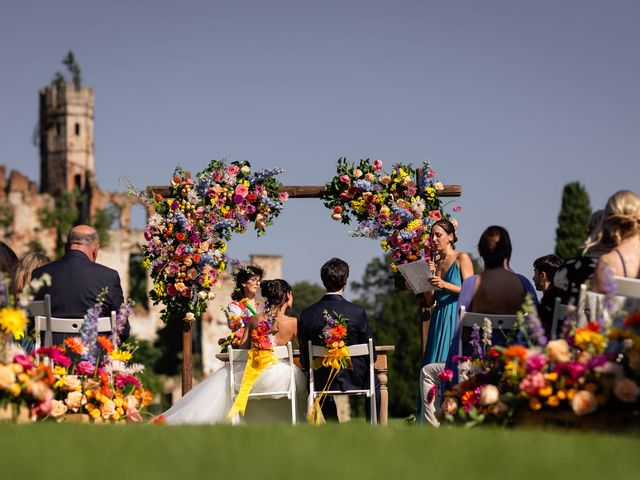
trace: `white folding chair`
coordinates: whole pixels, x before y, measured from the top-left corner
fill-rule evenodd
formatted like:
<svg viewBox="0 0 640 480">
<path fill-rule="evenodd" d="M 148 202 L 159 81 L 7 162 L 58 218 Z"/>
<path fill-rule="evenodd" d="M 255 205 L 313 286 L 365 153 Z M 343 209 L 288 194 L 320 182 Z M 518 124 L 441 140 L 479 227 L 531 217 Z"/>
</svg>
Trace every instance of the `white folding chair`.
<svg viewBox="0 0 640 480">
<path fill-rule="evenodd" d="M 551 339 L 554 340 L 557 338 L 557 331 L 559 322 L 566 317 L 567 311 L 568 306 L 561 303 L 561 299 L 557 296 L 555 299 L 553 314 L 552 318 L 551 333 Z"/>
<path fill-rule="evenodd" d="M 44 317 L 45 345 L 51 346 L 52 342 L 51 325 L 51 299 L 49 294 L 44 296 L 43 300 L 29 302 L 26 309 L 28 313 L 29 317 Z M 36 348 L 38 348 L 39 342 L 39 333 L 36 331 Z"/>
<path fill-rule="evenodd" d="M 615 276 L 616 286 L 616 295 L 636 299 L 640 299 L 640 279 L 636 279 L 625 277 L 621 277 Z"/>
<path fill-rule="evenodd" d="M 279 360 L 288 359 L 290 367 L 290 384 L 288 390 L 280 391 L 250 392 L 249 398 L 259 399 L 260 398 L 282 398 L 286 396 L 291 404 L 291 420 L 292 424 L 296 424 L 297 420 L 296 408 L 296 385 L 294 375 L 294 368 L 296 368 L 294 364 L 292 343 L 288 342 L 286 346 L 278 346 L 274 347 L 274 353 Z M 235 375 L 234 362 L 247 362 L 250 350 L 246 349 L 235 349 L 230 346 L 228 350 L 229 364 L 229 385 L 232 405 L 236 398 L 238 393 L 235 386 Z M 232 419 L 232 424 L 239 424 L 239 414 Z"/>
<path fill-rule="evenodd" d="M 71 334 L 79 334 L 82 326 L 84 322 L 84 318 L 78 319 L 69 319 L 65 318 L 49 317 L 50 325 L 47 327 L 47 317 L 38 315 L 34 318 L 35 330 L 36 350 L 41 347 L 40 336 L 41 332 L 45 331 L 45 346 L 48 347 L 52 346 L 52 333 Z M 98 333 L 109 333 L 115 336 L 116 318 L 116 312 L 112 311 L 110 317 L 100 317 L 97 321 L 97 327 Z M 48 338 L 49 344 L 46 343 Z"/>
<path fill-rule="evenodd" d="M 462 350 L 463 340 L 462 329 L 465 327 L 472 327 L 477 324 L 481 329 L 485 318 L 490 320 L 492 325 L 492 329 L 498 329 L 504 331 L 513 330 L 517 320 L 517 315 L 510 315 L 490 314 L 471 312 L 467 312 L 465 306 L 460 306 L 460 330 L 458 352 L 461 356 L 463 349 Z"/>
<path fill-rule="evenodd" d="M 349 395 L 364 395 L 369 398 L 370 403 L 371 421 L 373 425 L 377 424 L 377 414 L 375 392 L 374 367 L 375 363 L 374 356 L 374 347 L 371 337 L 366 344 L 360 344 L 348 346 L 350 357 L 369 356 L 369 389 L 339 390 L 330 390 L 325 392 L 328 396 Z M 309 365 L 309 385 L 308 412 L 310 412 L 316 397 L 323 391 L 315 389 L 313 362 L 315 358 L 321 358 L 325 356 L 328 350 L 325 347 L 313 345 L 311 341 L 308 342 Z"/>
</svg>

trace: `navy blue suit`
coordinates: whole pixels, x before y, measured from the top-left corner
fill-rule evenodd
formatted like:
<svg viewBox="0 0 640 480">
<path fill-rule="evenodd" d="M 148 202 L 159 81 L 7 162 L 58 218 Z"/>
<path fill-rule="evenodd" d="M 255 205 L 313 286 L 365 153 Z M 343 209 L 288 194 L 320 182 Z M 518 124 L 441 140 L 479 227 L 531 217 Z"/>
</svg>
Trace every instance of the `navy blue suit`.
<svg viewBox="0 0 640 480">
<path fill-rule="evenodd" d="M 325 325 L 323 312 L 326 310 L 331 315 L 335 313 L 344 315 L 348 319 L 346 345 L 366 344 L 373 336 L 367 318 L 366 312 L 363 308 L 348 301 L 338 294 L 325 294 L 319 301 L 302 311 L 298 324 L 298 334 L 300 353 L 300 361 L 307 374 L 309 369 L 308 346 L 309 339 L 315 345 L 324 346 L 322 330 Z M 368 357 L 361 356 L 352 358 L 353 370 L 342 369 L 332 384 L 331 389 L 338 390 L 364 389 L 369 388 L 369 380 Z M 319 368 L 314 375 L 316 390 L 320 390 L 326 385 L 330 368 Z M 323 413 L 326 419 L 338 419 L 332 397 L 323 407 Z M 376 377 L 375 382 L 377 388 L 378 382 Z"/>
<path fill-rule="evenodd" d="M 50 294 L 51 298 L 52 316 L 62 318 L 83 318 L 89 309 L 94 306 L 97 298 L 103 288 L 108 287 L 108 292 L 102 308 L 101 316 L 109 316 L 112 310 L 118 311 L 124 301 L 122 289 L 118 272 L 102 265 L 92 262 L 83 252 L 76 250 L 68 250 L 61 259 L 35 269 L 31 277 L 35 279 L 46 273 L 51 276 L 51 287 L 43 287 L 36 295 L 36 300 L 42 300 L 45 294 Z M 130 327 L 128 321 L 125 328 L 120 336 L 122 340 L 128 339 Z M 67 335 L 57 334 L 53 337 L 54 344 L 60 344 Z"/>
</svg>

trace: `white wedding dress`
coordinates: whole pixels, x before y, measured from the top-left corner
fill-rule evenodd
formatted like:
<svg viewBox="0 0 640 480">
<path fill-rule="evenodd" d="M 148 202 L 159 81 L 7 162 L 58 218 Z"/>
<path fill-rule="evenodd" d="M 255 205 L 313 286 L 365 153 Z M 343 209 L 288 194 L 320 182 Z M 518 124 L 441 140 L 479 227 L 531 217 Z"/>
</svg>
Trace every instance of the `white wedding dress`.
<svg viewBox="0 0 640 480">
<path fill-rule="evenodd" d="M 226 365 L 212 374 L 190 391 L 162 415 L 168 424 L 206 424 L 229 423 L 227 416 L 232 406 L 229 384 L 229 364 Z M 305 419 L 307 389 L 305 375 L 296 365 L 290 366 L 288 360 L 283 360 L 278 363 L 271 365 L 265 369 L 255 382 L 251 390 L 252 393 L 289 390 L 290 384 L 290 369 L 294 368 L 294 377 L 296 385 L 296 403 L 297 417 L 299 422 Z M 278 399 L 249 399 L 244 416 L 240 416 L 240 423 L 278 422 L 291 422 L 291 408 L 290 401 L 285 397 Z M 246 362 L 234 362 L 235 388 L 238 392 L 243 376 Z"/>
</svg>

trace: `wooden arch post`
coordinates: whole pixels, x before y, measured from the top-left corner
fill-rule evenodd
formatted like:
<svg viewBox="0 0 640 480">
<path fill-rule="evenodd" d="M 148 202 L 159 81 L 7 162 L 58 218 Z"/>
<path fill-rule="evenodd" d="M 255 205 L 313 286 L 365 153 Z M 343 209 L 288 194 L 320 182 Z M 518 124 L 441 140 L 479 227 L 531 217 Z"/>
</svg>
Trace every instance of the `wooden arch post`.
<svg viewBox="0 0 640 480">
<path fill-rule="evenodd" d="M 192 328 L 193 322 L 183 321 L 183 354 L 182 377 L 182 392 L 184 396 L 192 387 Z M 324 186 L 283 186 L 280 191 L 287 192 L 290 198 L 320 198 L 324 191 Z M 430 317 L 430 310 L 423 305 L 420 314 L 420 330 L 422 347 L 422 351 L 424 351 L 429 325 Z M 462 193 L 462 185 L 444 185 L 438 196 L 443 197 L 460 197 Z M 148 186 L 147 190 L 161 195 L 165 198 L 170 198 L 170 186 Z M 420 177 L 420 171 L 419 169 L 416 176 Z"/>
</svg>

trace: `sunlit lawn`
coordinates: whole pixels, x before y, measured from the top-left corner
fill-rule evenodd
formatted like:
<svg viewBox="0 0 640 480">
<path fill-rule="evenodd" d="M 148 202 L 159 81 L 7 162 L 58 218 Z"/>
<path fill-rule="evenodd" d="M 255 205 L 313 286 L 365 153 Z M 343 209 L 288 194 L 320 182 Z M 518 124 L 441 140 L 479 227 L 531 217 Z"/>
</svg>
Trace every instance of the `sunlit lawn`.
<svg viewBox="0 0 640 480">
<path fill-rule="evenodd" d="M 64 424 L 0 425 L 1 478 L 9 480 L 51 478 L 79 479 L 122 478 L 130 479 L 189 478 L 215 479 L 253 478 L 260 479 L 283 478 L 310 479 L 325 478 L 446 479 L 472 479 L 481 478 L 504 479 L 631 479 L 640 476 L 640 437 L 627 435 L 595 434 L 516 430 L 445 428 L 437 430 L 419 426 L 409 426 L 397 421 L 386 428 L 374 427 L 358 422 L 320 427 L 276 425 L 233 427 L 229 426 L 173 427 L 154 425 L 127 426 Z"/>
</svg>

